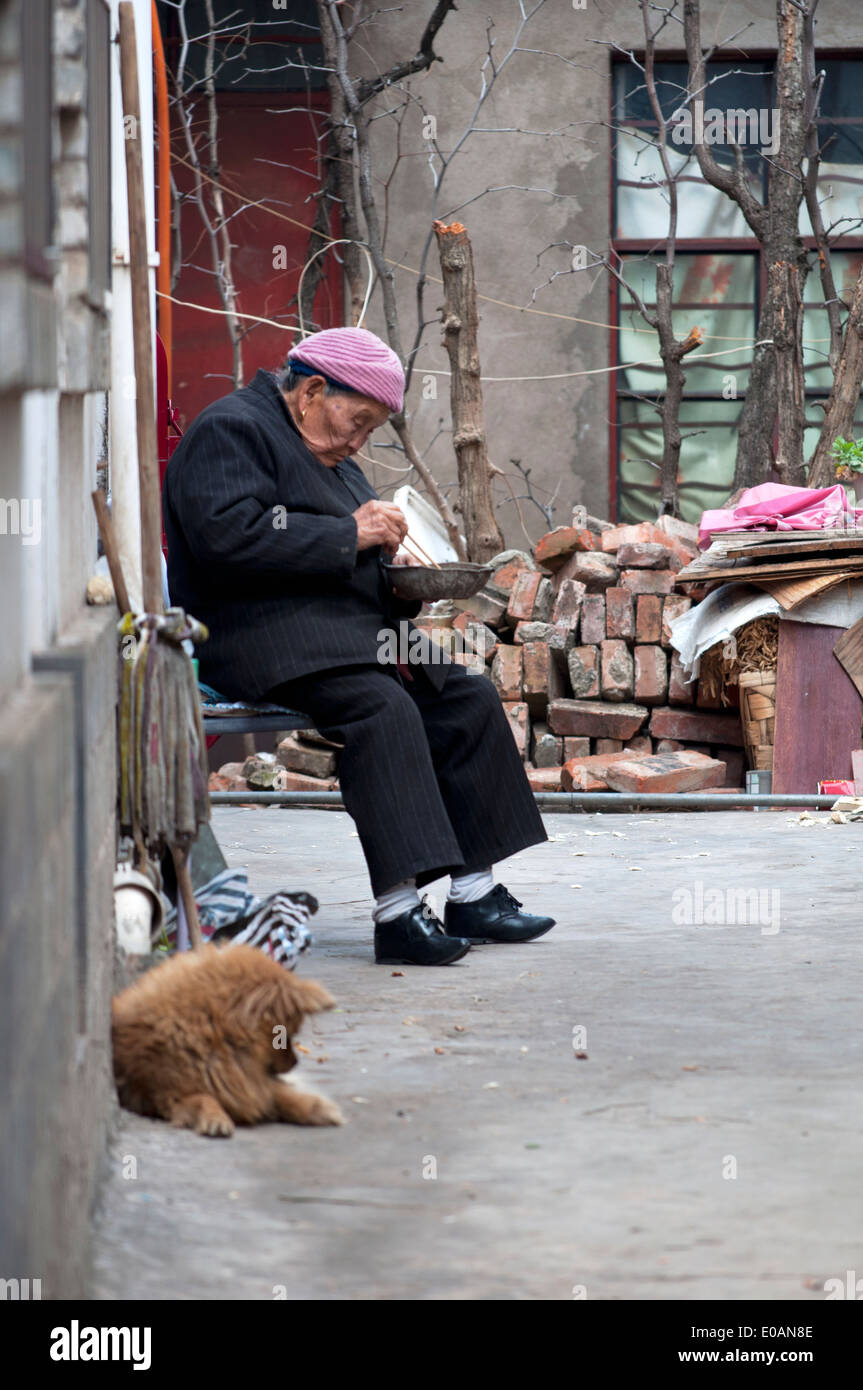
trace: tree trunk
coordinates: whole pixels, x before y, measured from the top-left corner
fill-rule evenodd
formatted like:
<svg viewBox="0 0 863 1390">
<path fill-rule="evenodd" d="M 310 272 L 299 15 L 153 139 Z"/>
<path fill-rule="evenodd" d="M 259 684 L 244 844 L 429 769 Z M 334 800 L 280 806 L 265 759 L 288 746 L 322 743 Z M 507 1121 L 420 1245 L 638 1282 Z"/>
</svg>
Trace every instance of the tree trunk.
<svg viewBox="0 0 863 1390">
<path fill-rule="evenodd" d="M 863 381 L 863 270 L 857 281 L 846 326 L 841 354 L 834 377 L 833 389 L 828 404 L 817 447 L 812 459 L 808 479 L 808 486 L 817 488 L 829 486 L 836 481 L 835 464 L 829 452 L 836 437 L 850 438 L 853 433 L 853 423 Z"/>
<path fill-rule="evenodd" d="M 435 221 L 434 229 L 438 245 L 445 295 L 442 323 L 451 369 L 451 404 L 454 445 L 457 457 L 460 488 L 460 500 L 469 560 L 476 562 L 485 561 L 503 549 L 504 542 L 493 511 L 490 468 L 485 435 L 478 341 L 478 314 L 472 252 L 467 232 L 459 222 L 448 226 Z"/>
<path fill-rule="evenodd" d="M 779 261 L 769 267 L 768 274 L 774 284 L 775 317 L 773 335 L 776 366 L 776 401 L 778 425 L 778 441 L 776 465 L 781 482 L 793 486 L 805 486 L 806 480 L 803 459 L 803 437 L 805 421 L 805 404 L 802 350 L 802 290 L 798 266 L 786 261 Z"/>
<path fill-rule="evenodd" d="M 811 114 L 807 104 L 804 56 L 804 17 L 796 0 L 776 0 L 777 39 L 776 80 L 779 148 L 769 161 L 766 206 L 756 199 L 746 178 L 742 150 L 736 145 L 733 169 L 718 163 L 703 138 L 693 146 L 703 178 L 735 201 L 760 244 L 768 270 L 768 289 L 759 317 L 757 340 L 774 340 L 773 346 L 754 347 L 749 383 L 738 426 L 738 445 L 734 489 L 753 486 L 765 480 L 773 464 L 771 449 L 774 426 L 779 419 L 779 448 L 776 462 L 782 482 L 797 483 L 804 477 L 802 447 L 805 412 L 802 365 L 801 301 L 809 263 L 798 230 L 799 210 L 804 194 L 803 162 L 809 141 Z M 684 0 L 684 31 L 689 67 L 688 90 L 695 95 L 706 91 L 705 59 L 701 44 L 699 0 Z"/>
<path fill-rule="evenodd" d="M 342 247 L 345 274 L 350 300 L 350 310 L 345 319 L 354 327 L 358 323 L 363 301 L 363 267 L 359 247 L 355 243 L 362 239 L 356 208 L 354 138 L 353 130 L 348 118 L 346 101 L 341 81 L 336 70 L 337 46 L 327 5 L 318 0 L 318 9 L 324 65 L 328 68 L 328 84 L 330 95 L 330 135 L 326 156 L 326 175 L 324 196 L 327 200 L 327 232 L 329 232 L 329 197 L 338 198 L 341 208 L 341 236 L 352 243 Z M 310 240 L 310 256 L 315 249 Z"/>
<path fill-rule="evenodd" d="M 774 310 L 772 298 L 768 293 L 760 312 L 757 331 L 757 340 L 760 345 L 754 347 L 748 385 L 738 421 L 738 441 L 733 488 L 735 492 L 756 486 L 766 481 L 773 466 L 772 440 L 776 411 L 776 356 L 772 345 Z"/>
</svg>

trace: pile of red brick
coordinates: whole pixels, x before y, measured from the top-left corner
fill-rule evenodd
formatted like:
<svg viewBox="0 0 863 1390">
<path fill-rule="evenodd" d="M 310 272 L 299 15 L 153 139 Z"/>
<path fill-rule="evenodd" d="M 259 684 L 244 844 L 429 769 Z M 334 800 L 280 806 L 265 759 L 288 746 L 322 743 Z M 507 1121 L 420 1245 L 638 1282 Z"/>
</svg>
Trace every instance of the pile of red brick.
<svg viewBox="0 0 863 1390">
<path fill-rule="evenodd" d="M 287 734 L 278 744 L 276 754 L 260 753 L 249 756 L 244 762 L 225 763 L 209 777 L 209 791 L 279 790 L 304 791 L 337 790 L 339 785 L 336 777 L 338 745 L 326 739 L 315 730 Z"/>
<path fill-rule="evenodd" d="M 454 622 L 469 650 L 455 658 L 481 672 L 469 649 L 473 647 L 482 655 L 508 716 L 535 790 L 685 790 L 743 783 L 742 732 L 738 712 L 724 712 L 694 683 L 688 683 L 668 637 L 671 621 L 690 607 L 691 599 L 675 592 L 675 574 L 697 554 L 697 529 L 670 517 L 654 523 L 617 526 L 599 522 L 555 528 L 538 542 L 534 556 L 511 550 L 496 558 L 493 579 Z"/>
<path fill-rule="evenodd" d="M 493 578 L 454 620 L 452 657 L 495 683 L 534 790 L 682 791 L 743 785 L 743 740 L 739 713 L 726 711 L 696 683 L 686 683 L 680 662 L 669 641 L 670 622 L 690 607 L 692 599 L 674 591 L 676 574 L 697 554 L 697 528 L 667 517 L 655 523 L 616 526 L 590 518 L 577 508 L 573 525 L 559 527 L 540 538 L 533 555 L 512 549 L 495 558 Z M 210 790 L 277 789 L 304 791 L 337 789 L 337 747 L 312 730 L 284 737 L 275 753 L 224 765 L 210 778 Z"/>
</svg>

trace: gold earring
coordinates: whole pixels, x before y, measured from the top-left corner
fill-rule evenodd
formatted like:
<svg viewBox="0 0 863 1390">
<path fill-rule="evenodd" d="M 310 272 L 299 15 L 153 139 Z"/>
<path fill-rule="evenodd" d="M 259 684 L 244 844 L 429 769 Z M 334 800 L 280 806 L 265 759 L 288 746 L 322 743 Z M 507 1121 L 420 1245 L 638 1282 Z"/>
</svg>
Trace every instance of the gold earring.
<svg viewBox="0 0 863 1390">
<path fill-rule="evenodd" d="M 305 410 L 304 410 L 300 412 L 300 416 L 301 422 L 304 420 L 305 412 L 306 414 Z"/>
</svg>

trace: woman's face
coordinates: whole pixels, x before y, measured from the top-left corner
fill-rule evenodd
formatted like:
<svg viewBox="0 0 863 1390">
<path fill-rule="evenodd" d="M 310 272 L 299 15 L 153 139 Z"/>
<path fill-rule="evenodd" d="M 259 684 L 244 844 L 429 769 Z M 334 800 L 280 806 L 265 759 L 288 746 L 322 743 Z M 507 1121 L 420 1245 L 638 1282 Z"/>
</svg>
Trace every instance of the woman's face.
<svg viewBox="0 0 863 1390">
<path fill-rule="evenodd" d="M 286 393 L 286 399 L 297 427 L 308 448 L 326 466 L 331 467 L 361 450 L 374 430 L 385 423 L 390 413 L 389 408 L 373 398 L 355 393 L 326 395 L 323 377 L 307 377 L 292 393 Z"/>
</svg>

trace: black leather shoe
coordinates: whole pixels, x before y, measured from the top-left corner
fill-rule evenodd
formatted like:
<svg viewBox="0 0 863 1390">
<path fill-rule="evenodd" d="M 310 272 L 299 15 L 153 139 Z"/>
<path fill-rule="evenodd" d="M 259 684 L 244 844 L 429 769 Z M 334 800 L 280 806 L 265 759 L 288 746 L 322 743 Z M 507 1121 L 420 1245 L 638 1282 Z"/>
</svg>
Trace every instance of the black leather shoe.
<svg viewBox="0 0 863 1390">
<path fill-rule="evenodd" d="M 472 943 L 446 932 L 442 922 L 422 902 L 410 910 L 389 921 L 376 924 L 374 938 L 376 963 L 387 964 L 446 965 L 458 960 L 468 952 Z"/>
<path fill-rule="evenodd" d="M 472 902 L 462 903 L 447 902 L 445 910 L 445 930 L 451 936 L 469 940 L 475 944 L 519 942 L 533 939 L 546 933 L 556 924 L 555 919 L 520 911 L 521 903 L 501 884 L 496 884 L 488 894 Z"/>
</svg>

